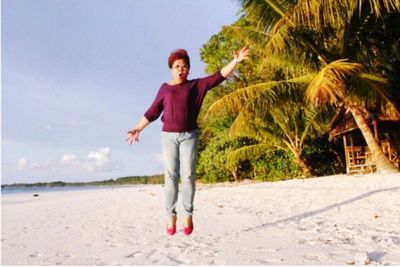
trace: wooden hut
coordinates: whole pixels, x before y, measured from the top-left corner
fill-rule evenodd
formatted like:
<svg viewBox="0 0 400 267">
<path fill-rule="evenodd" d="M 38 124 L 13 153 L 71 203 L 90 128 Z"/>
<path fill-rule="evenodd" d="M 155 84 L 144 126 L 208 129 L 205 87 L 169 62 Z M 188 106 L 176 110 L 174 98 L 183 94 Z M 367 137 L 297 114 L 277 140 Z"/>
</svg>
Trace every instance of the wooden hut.
<svg viewBox="0 0 400 267">
<path fill-rule="evenodd" d="M 343 141 L 346 165 L 346 170 L 347 174 L 362 174 L 376 172 L 376 167 L 372 160 L 371 154 L 363 136 L 349 110 L 341 109 L 336 115 L 330 125 L 330 130 L 329 134 L 331 139 L 342 137 Z M 400 119 L 381 115 L 375 116 L 371 115 L 367 120 L 376 140 L 378 141 L 385 155 L 400 169 Z"/>
</svg>

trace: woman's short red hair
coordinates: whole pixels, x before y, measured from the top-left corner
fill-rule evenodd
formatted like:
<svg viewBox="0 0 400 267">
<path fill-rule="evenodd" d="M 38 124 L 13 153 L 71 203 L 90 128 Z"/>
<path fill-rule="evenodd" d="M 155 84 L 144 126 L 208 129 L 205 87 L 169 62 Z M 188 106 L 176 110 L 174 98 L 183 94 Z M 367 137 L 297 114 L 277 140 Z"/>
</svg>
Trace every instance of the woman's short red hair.
<svg viewBox="0 0 400 267">
<path fill-rule="evenodd" d="M 190 59 L 188 54 L 186 50 L 184 49 L 177 49 L 173 51 L 172 51 L 168 59 L 168 65 L 171 69 L 174 62 L 175 61 L 179 59 L 183 59 L 190 69 Z"/>
</svg>

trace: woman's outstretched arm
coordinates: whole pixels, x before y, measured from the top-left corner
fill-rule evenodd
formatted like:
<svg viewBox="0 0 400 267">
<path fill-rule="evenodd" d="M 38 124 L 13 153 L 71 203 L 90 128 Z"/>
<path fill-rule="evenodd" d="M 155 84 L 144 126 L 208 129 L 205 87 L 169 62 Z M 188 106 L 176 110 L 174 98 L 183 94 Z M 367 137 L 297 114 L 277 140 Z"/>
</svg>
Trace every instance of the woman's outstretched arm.
<svg viewBox="0 0 400 267">
<path fill-rule="evenodd" d="M 128 132 L 128 136 L 126 140 L 127 143 L 131 145 L 133 141 L 134 142 L 138 142 L 139 140 L 139 133 L 149 124 L 150 124 L 149 120 L 145 117 L 143 117 L 140 121 L 136 126 L 136 127 L 129 131 Z"/>
<path fill-rule="evenodd" d="M 224 78 L 226 78 L 230 75 L 231 75 L 237 64 L 248 58 L 249 50 L 245 47 L 244 47 L 237 53 L 235 52 L 233 53 L 234 59 L 221 69 L 221 73 Z"/>
</svg>

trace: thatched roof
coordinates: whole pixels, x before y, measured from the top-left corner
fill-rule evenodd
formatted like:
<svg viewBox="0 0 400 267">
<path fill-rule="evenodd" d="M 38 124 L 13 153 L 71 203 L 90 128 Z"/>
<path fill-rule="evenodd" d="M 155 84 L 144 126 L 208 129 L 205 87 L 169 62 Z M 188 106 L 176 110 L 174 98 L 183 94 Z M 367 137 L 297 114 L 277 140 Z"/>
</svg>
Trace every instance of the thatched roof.
<svg viewBox="0 0 400 267">
<path fill-rule="evenodd" d="M 359 129 L 351 113 L 348 109 L 341 107 L 336 114 L 332 120 L 329 126 L 329 135 L 330 139 L 335 138 L 339 136 Z M 400 119 L 396 117 L 381 114 L 375 118 L 378 124 L 379 125 L 384 125 L 386 124 L 391 126 L 396 126 L 396 128 L 400 127 Z M 372 118 L 373 114 L 366 118 L 369 125 L 372 127 L 372 123 L 374 119 Z M 379 126 L 378 128 L 379 131 Z"/>
</svg>

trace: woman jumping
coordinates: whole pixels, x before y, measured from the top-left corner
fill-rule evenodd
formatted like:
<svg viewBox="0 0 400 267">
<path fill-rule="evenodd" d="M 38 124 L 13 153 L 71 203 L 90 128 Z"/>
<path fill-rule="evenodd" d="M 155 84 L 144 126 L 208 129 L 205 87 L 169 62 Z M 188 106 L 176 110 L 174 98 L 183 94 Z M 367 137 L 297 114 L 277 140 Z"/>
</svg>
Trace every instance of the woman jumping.
<svg viewBox="0 0 400 267">
<path fill-rule="evenodd" d="M 164 177 L 167 219 L 167 235 L 174 235 L 176 232 L 176 226 L 177 216 L 176 207 L 178 196 L 178 190 L 179 176 L 182 180 L 182 200 L 184 209 L 185 217 L 183 225 L 183 234 L 190 235 L 193 231 L 193 204 L 195 192 L 195 172 L 197 160 L 199 133 L 197 122 L 199 112 L 207 91 L 220 84 L 230 75 L 231 75 L 237 64 L 248 58 L 249 52 L 247 48 L 242 48 L 238 53 L 234 53 L 234 59 L 219 71 L 207 77 L 190 80 L 187 79 L 190 68 L 190 60 L 186 50 L 182 49 L 173 50 L 168 59 L 168 63 L 172 76 L 172 80 L 162 84 L 154 101 L 135 128 L 129 131 L 126 141 L 130 144 L 139 141 L 139 134 L 144 128 L 163 114 L 161 120 L 163 123 L 161 139 L 163 160 L 165 167 L 165 179 Z"/>
</svg>

